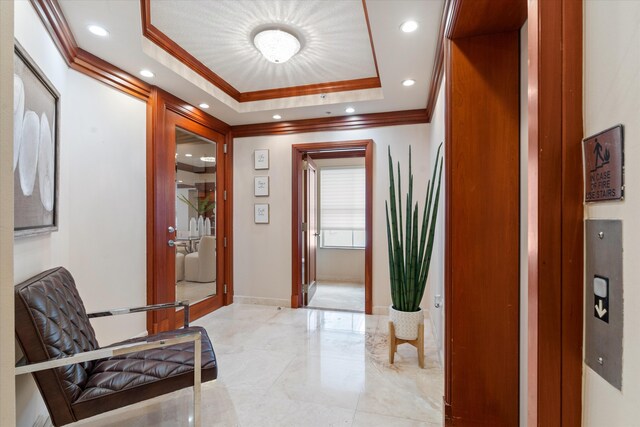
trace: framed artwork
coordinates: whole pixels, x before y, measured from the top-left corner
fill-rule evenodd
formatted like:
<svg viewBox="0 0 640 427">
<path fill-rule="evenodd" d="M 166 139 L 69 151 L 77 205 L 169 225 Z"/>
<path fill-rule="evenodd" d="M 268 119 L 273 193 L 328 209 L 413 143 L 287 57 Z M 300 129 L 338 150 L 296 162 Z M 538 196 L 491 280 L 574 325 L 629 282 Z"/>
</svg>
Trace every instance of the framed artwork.
<svg viewBox="0 0 640 427">
<path fill-rule="evenodd" d="M 14 102 L 13 106 L 14 140 L 13 170 L 14 174 L 14 236 L 21 236 L 52 232 L 58 229 L 58 155 L 59 145 L 58 141 L 59 103 L 60 95 L 22 47 L 16 42 L 14 53 Z"/>
<path fill-rule="evenodd" d="M 254 151 L 254 170 L 265 170 L 269 169 L 269 149 L 260 149 Z"/>
<path fill-rule="evenodd" d="M 254 204 L 254 222 L 257 224 L 269 224 L 269 204 Z"/>
<path fill-rule="evenodd" d="M 255 176 L 254 179 L 254 196 L 258 197 L 262 197 L 269 196 L 269 176 Z"/>
</svg>

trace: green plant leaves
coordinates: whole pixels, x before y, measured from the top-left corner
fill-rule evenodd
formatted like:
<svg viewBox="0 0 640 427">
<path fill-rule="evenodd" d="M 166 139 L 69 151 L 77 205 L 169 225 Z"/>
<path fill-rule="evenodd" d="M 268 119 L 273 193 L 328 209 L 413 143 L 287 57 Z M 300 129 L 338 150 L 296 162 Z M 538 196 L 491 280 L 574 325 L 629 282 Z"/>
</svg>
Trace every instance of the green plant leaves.
<svg viewBox="0 0 640 427">
<path fill-rule="evenodd" d="M 433 250 L 441 185 L 443 162 L 441 151 L 442 147 L 442 142 L 438 148 L 434 166 L 432 179 L 428 181 L 424 209 L 420 216 L 418 201 L 413 205 L 413 180 L 411 147 L 409 147 L 409 186 L 406 198 L 406 219 L 403 224 L 407 227 L 403 236 L 403 230 L 401 190 L 401 168 L 398 162 L 398 194 L 396 199 L 393 165 L 393 161 L 389 146 L 388 153 L 390 186 L 389 191 L 390 195 L 389 202 L 385 201 L 391 294 L 393 306 L 396 310 L 412 312 L 420 310 L 419 306 L 424 294 Z M 419 229 L 418 218 L 422 217 L 421 227 Z"/>
</svg>

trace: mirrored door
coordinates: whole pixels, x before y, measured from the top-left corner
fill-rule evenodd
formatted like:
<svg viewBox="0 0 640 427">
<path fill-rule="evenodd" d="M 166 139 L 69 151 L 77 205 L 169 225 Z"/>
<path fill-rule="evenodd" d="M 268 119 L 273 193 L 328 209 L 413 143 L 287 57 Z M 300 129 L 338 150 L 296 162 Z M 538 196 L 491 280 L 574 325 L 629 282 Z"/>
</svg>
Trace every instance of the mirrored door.
<svg viewBox="0 0 640 427">
<path fill-rule="evenodd" d="M 217 259 L 216 240 L 216 194 L 217 148 L 215 142 L 177 126 L 175 134 L 175 170 L 175 240 L 176 288 L 176 300 L 188 300 L 193 304 L 216 295 L 216 264 Z"/>
<path fill-rule="evenodd" d="M 152 147 L 151 183 L 152 195 L 148 194 L 149 232 L 153 234 L 148 243 L 149 263 L 147 297 L 149 304 L 170 303 L 181 300 L 190 300 L 190 321 L 202 316 L 225 304 L 225 258 L 224 231 L 227 224 L 224 217 L 225 159 L 224 148 L 225 136 L 204 124 L 208 122 L 202 116 L 196 116 L 192 119 L 181 111 L 167 110 L 156 124 Z M 148 331 L 154 333 L 183 326 L 183 308 L 154 311 L 148 315 Z"/>
</svg>

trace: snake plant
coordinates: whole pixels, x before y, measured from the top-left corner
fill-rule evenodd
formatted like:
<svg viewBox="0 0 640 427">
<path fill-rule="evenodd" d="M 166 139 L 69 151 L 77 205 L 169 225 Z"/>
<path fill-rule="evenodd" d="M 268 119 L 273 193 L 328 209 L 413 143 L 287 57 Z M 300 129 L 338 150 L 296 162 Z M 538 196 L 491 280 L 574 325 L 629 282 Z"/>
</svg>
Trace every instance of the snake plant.
<svg viewBox="0 0 640 427">
<path fill-rule="evenodd" d="M 404 225 L 406 228 L 403 234 L 403 218 L 401 194 L 401 175 L 400 164 L 398 161 L 397 184 L 397 199 L 394 179 L 393 162 L 389 146 L 388 153 L 390 188 L 390 201 L 385 201 L 386 213 L 390 279 L 393 308 L 400 311 L 413 312 L 420 310 L 419 306 L 424 294 L 433 250 L 442 174 L 443 162 L 441 155 L 442 143 L 437 152 L 432 179 L 428 181 L 425 202 L 420 229 L 418 224 L 419 212 L 418 201 L 413 206 L 413 181 L 411 151 L 409 146 L 409 184 L 406 200 L 406 217 Z M 436 187 L 436 174 L 438 175 Z"/>
</svg>

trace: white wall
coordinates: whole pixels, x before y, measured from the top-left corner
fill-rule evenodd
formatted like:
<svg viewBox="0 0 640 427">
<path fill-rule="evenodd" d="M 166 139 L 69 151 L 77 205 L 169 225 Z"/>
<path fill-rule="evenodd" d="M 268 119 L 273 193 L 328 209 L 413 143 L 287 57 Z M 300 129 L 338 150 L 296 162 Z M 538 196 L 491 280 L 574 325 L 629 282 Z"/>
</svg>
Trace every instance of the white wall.
<svg viewBox="0 0 640 427">
<path fill-rule="evenodd" d="M 4 76 L 0 81 L 0 343 L 11 343 L 15 335 L 14 326 L 13 279 L 13 140 L 13 79 L 9 77 L 13 72 L 13 2 L 0 2 L 0 76 Z M 12 345 L 1 345 L 0 350 L 0 426 L 11 426 L 15 424 L 15 404 L 14 367 L 15 359 Z"/>
<path fill-rule="evenodd" d="M 422 306 L 429 311 L 441 364 L 444 360 L 444 274 L 445 222 L 445 175 L 443 169 L 439 206 L 434 245 L 425 299 Z M 445 89 L 446 83 L 443 77 L 429 131 L 430 149 L 428 155 L 429 171 L 433 167 L 439 144 L 445 140 Z M 440 296 L 442 302 L 438 308 L 435 307 L 435 296 Z"/>
<path fill-rule="evenodd" d="M 384 202 L 388 197 L 387 147 L 391 145 L 394 162 L 401 161 L 406 184 L 409 144 L 412 145 L 414 173 L 414 197 L 423 200 L 432 165 L 429 159 L 433 144 L 438 144 L 440 140 L 433 141 L 429 139 L 430 125 L 423 124 L 347 131 L 321 132 L 281 136 L 239 138 L 234 141 L 234 281 L 235 296 L 257 298 L 260 302 L 290 306 L 291 295 L 291 144 L 347 140 L 370 139 L 374 140 L 373 227 L 372 245 L 373 249 L 373 299 L 374 313 L 386 313 L 390 298 Z M 253 224 L 253 204 L 257 202 L 253 195 L 253 175 L 263 175 L 265 171 L 253 171 L 253 150 L 264 148 L 270 149 L 270 177 L 271 193 L 266 202 L 270 203 L 270 224 Z M 425 299 L 422 306 L 428 310 L 429 305 Z"/>
<path fill-rule="evenodd" d="M 365 258 L 364 249 L 355 249 L 323 248 L 318 244 L 317 255 L 317 280 L 323 281 L 351 282 L 364 284 L 365 270 Z M 364 166 L 364 158 L 346 158 L 344 159 L 325 159 L 315 160 L 316 165 L 320 170 L 324 167 L 347 166 Z M 321 173 L 318 171 L 318 178 L 317 182 L 318 186 L 318 219 L 320 227 L 322 228 L 320 211 L 321 189 Z"/>
<path fill-rule="evenodd" d="M 520 358 L 519 362 L 520 376 L 520 426 L 527 427 L 527 400 L 528 374 L 527 367 L 528 359 L 527 355 L 528 349 L 528 27 L 526 21 L 520 32 L 520 348 Z"/>
<path fill-rule="evenodd" d="M 585 365 L 584 398 L 584 425 L 616 427 L 637 426 L 640 422 L 640 335 L 636 332 L 640 321 L 640 265 L 637 260 L 640 249 L 640 170 L 638 166 L 640 160 L 640 83 L 640 1 L 585 1 L 584 101 L 585 135 L 591 135 L 619 123 L 624 124 L 625 154 L 625 200 L 621 202 L 598 203 L 585 206 L 585 217 L 591 219 L 621 219 L 623 223 L 623 269 L 624 305 L 623 358 L 622 392 L 615 389 Z"/>
<path fill-rule="evenodd" d="M 67 67 L 29 2 L 22 0 L 15 3 L 15 36 L 61 94 L 59 168 L 60 173 L 59 204 L 59 232 L 35 237 L 16 239 L 14 247 L 15 284 L 20 282 L 46 269 L 60 265 L 67 267 L 76 279 L 78 289 L 88 311 L 125 306 L 144 305 L 146 301 L 146 103 L 125 95 Z M 99 342 L 105 344 L 142 333 L 146 330 L 144 314 L 116 318 L 98 319 L 93 323 Z M 31 378 L 26 376 L 16 381 L 18 426 L 31 426 L 38 415 L 47 412 Z"/>
</svg>

